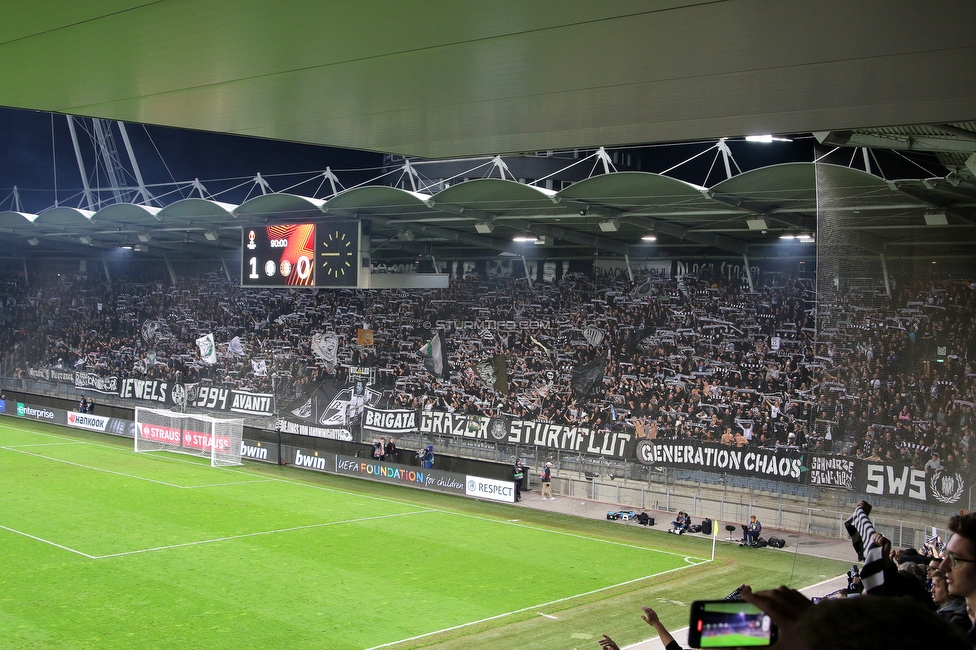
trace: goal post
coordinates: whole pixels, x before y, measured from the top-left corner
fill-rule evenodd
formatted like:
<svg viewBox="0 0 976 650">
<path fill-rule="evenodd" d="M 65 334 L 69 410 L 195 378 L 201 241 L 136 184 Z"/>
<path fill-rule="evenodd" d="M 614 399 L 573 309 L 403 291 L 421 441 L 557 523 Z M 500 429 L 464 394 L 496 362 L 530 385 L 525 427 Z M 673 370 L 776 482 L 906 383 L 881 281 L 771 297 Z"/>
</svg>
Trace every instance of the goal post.
<svg viewBox="0 0 976 650">
<path fill-rule="evenodd" d="M 188 414 L 166 410 L 137 407 L 135 411 L 135 425 L 134 448 L 135 452 L 171 451 L 210 459 L 212 467 L 241 465 L 243 419 L 220 419 L 202 415 Z"/>
</svg>

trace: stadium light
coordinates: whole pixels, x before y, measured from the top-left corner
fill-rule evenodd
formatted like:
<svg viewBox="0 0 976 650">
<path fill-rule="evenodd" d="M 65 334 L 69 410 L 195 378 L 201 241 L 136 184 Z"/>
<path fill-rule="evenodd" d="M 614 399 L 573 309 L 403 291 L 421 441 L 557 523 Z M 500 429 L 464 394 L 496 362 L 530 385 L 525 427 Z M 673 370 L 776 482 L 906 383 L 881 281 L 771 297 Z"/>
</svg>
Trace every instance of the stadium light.
<svg viewBox="0 0 976 650">
<path fill-rule="evenodd" d="M 646 235 L 641 237 L 642 241 L 651 242 L 653 242 L 657 240 L 656 236 L 652 235 Z"/>
<path fill-rule="evenodd" d="M 768 144 L 774 142 L 791 142 L 792 140 L 788 138 L 776 137 L 769 134 L 765 134 L 761 135 L 754 135 L 746 136 L 745 140 L 748 142 Z"/>
<path fill-rule="evenodd" d="M 27 242 L 32 246 L 36 246 L 39 244 L 40 240 L 36 237 L 32 237 L 27 240 Z"/>
<path fill-rule="evenodd" d="M 524 243 L 534 243 L 537 241 L 537 237 L 531 236 L 517 236 L 513 238 L 513 242 Z"/>
<path fill-rule="evenodd" d="M 85 236 L 80 237 L 80 242 L 83 244 L 87 245 L 91 245 L 93 240 L 92 241 L 92 237 L 88 235 L 83 235 Z"/>
<path fill-rule="evenodd" d="M 768 225 L 765 219 L 760 218 L 758 219 L 747 219 L 746 221 L 747 227 L 751 230 L 768 230 Z"/>
<path fill-rule="evenodd" d="M 209 241 L 217 241 L 219 237 L 217 231 L 212 229 L 213 230 L 208 230 L 204 232 L 205 238 Z"/>
<path fill-rule="evenodd" d="M 494 229 L 494 226 L 491 222 L 485 221 L 483 222 L 479 222 L 475 224 L 475 229 L 477 233 L 484 234 L 488 234 L 492 233 Z"/>
<path fill-rule="evenodd" d="M 138 236 L 139 241 L 143 243 L 148 243 L 151 239 L 151 234 L 147 232 L 143 233 L 140 233 Z"/>
<path fill-rule="evenodd" d="M 619 222 L 614 219 L 610 219 L 599 223 L 599 227 L 602 232 L 617 232 L 619 229 Z"/>
</svg>

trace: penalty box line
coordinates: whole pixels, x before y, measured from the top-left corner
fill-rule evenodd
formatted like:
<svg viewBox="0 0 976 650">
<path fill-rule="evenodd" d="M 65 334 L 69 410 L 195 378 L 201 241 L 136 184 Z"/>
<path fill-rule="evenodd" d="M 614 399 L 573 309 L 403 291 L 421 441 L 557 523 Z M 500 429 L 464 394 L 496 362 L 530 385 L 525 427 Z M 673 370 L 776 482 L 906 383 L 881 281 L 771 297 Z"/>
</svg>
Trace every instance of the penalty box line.
<svg viewBox="0 0 976 650">
<path fill-rule="evenodd" d="M 2 529 L 15 534 L 20 535 L 39 542 L 82 556 L 88 559 L 97 559 L 98 557 L 83 552 L 54 542 L 16 529 L 1 525 L 0 524 L 0 529 Z"/>
<path fill-rule="evenodd" d="M 480 624 L 526 612 L 536 610 L 621 587 L 690 568 L 697 565 L 689 564 L 642 577 L 636 578 L 612 585 L 607 586 L 515 610 L 473 621 L 457 625 L 372 647 L 366 650 L 376 650 L 414 641 Z"/>
<path fill-rule="evenodd" d="M 394 513 L 361 518 L 290 527 L 266 531 L 261 531 L 210 539 L 121 552 L 95 556 L 87 556 L 93 559 L 102 559 L 119 557 L 200 545 L 275 534 L 295 531 L 312 529 L 345 524 L 351 524 L 426 513 L 431 511 L 425 509 L 403 513 Z"/>
<path fill-rule="evenodd" d="M 105 473 L 131 479 L 138 480 L 173 488 L 184 489 L 197 489 L 245 484 L 270 483 L 271 479 L 263 478 L 247 481 L 233 481 L 217 483 L 209 483 L 197 485 L 182 485 L 108 469 L 92 466 L 63 459 L 48 456 L 19 448 L 27 445 L 19 445 L 15 446 L 0 446 L 0 450 L 4 450 L 50 461 L 62 463 L 83 469 Z M 87 443 L 81 442 L 67 442 L 62 444 L 74 445 Z M 200 463 L 191 463 L 191 464 L 203 467 Z M 56 443 L 52 443 L 44 446 L 51 446 Z M 40 446 L 42 445 L 28 445 L 32 446 Z"/>
</svg>

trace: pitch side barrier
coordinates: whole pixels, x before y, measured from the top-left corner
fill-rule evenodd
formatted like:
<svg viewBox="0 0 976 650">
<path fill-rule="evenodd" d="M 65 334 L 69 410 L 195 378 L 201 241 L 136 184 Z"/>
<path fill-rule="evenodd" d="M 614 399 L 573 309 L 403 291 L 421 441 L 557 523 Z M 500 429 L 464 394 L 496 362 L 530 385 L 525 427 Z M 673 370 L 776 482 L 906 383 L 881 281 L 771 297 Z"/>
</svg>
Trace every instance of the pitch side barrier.
<svg viewBox="0 0 976 650">
<path fill-rule="evenodd" d="M 279 458 L 278 445 L 266 442 L 243 439 L 241 458 L 275 464 L 284 463 L 301 469 L 342 475 L 481 499 L 514 503 L 514 482 L 401 464 L 343 455 L 290 445 L 281 445 Z M 10 417 L 32 420 L 132 439 L 136 434 L 136 423 L 131 420 L 101 415 L 81 413 L 58 408 L 38 406 L 10 400 L 0 400 L 0 414 Z"/>
</svg>

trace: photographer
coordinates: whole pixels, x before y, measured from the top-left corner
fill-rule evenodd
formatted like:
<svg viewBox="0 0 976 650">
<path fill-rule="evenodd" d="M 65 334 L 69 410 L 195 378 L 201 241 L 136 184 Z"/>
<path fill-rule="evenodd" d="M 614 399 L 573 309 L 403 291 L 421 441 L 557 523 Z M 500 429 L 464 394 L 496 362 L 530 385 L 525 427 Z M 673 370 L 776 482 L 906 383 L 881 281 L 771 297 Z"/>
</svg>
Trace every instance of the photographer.
<svg viewBox="0 0 976 650">
<path fill-rule="evenodd" d="M 762 526 L 755 515 L 751 515 L 749 524 L 743 526 L 743 537 L 742 546 L 748 545 L 750 546 L 754 546 L 759 538 L 762 530 Z"/>
</svg>

